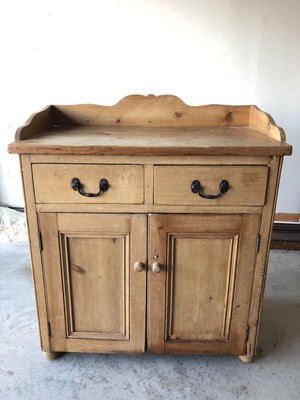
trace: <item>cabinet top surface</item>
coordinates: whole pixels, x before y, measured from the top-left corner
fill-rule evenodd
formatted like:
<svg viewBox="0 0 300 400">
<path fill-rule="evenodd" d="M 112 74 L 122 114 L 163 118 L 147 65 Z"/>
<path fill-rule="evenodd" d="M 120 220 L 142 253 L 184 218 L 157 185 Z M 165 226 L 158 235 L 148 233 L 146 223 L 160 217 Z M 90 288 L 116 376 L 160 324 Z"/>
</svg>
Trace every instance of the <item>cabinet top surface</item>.
<svg viewBox="0 0 300 400">
<path fill-rule="evenodd" d="M 142 96 L 137 95 L 126 97 L 114 106 L 81 105 L 61 106 L 50 106 L 30 117 L 26 124 L 17 130 L 15 142 L 11 143 L 8 149 L 9 153 L 30 154 L 68 154 L 145 155 L 290 155 L 293 148 L 285 142 L 284 131 L 278 127 L 269 115 L 264 113 L 254 106 L 226 106 L 221 105 L 199 106 L 188 106 L 175 96 L 168 95 L 162 96 Z"/>
</svg>

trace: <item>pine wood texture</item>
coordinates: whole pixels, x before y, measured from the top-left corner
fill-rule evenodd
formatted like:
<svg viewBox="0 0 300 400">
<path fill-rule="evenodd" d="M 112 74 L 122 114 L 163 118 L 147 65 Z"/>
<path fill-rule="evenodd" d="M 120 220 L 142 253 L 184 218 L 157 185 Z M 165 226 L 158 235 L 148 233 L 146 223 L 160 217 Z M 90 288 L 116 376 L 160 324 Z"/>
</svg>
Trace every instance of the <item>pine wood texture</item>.
<svg viewBox="0 0 300 400">
<path fill-rule="evenodd" d="M 148 330 L 149 334 L 148 349 L 154 353 L 202 353 L 243 354 L 244 350 L 248 310 L 252 286 L 255 261 L 255 243 L 259 227 L 259 216 L 217 216 L 211 217 L 195 215 L 150 215 L 150 242 L 148 260 L 158 260 L 162 267 L 160 274 L 149 273 L 148 290 Z"/>
<path fill-rule="evenodd" d="M 144 169 L 142 165 L 81 165 L 77 164 L 73 165 L 59 164 L 52 165 L 46 164 L 37 164 L 33 166 L 33 174 L 35 185 L 36 204 L 45 203 L 49 204 L 54 203 L 92 204 L 90 203 L 111 204 L 140 204 L 144 203 Z M 82 185 L 82 189 L 84 193 L 97 193 L 99 190 L 99 183 L 102 178 L 107 179 L 109 186 L 108 190 L 101 195 L 96 197 L 85 197 L 72 189 L 71 182 L 73 178 L 79 178 Z"/>
<path fill-rule="evenodd" d="M 36 305 L 38 320 L 38 324 L 40 337 L 41 347 L 44 352 L 50 352 L 50 345 L 48 331 L 48 324 L 47 309 L 45 288 L 44 283 L 43 270 L 40 250 L 38 221 L 36 216 L 34 192 L 34 185 L 32 177 L 31 164 L 31 160 L 30 155 L 20 155 L 20 163 L 22 175 L 23 187 L 25 202 L 25 212 L 27 223 L 31 264 L 31 269 L 33 281 Z"/>
<path fill-rule="evenodd" d="M 283 130 L 275 125 L 274 121 L 269 116 L 253 106 L 231 106 L 223 105 L 189 106 L 177 97 L 169 95 L 157 96 L 151 95 L 147 96 L 134 95 L 126 97 L 114 106 L 82 105 L 58 106 L 51 106 L 31 117 L 25 126 L 18 129 L 15 142 L 9 145 L 9 152 L 14 153 L 49 154 L 76 154 L 161 155 L 213 155 L 217 154 L 248 155 L 270 155 L 291 154 L 291 147 L 285 143 L 285 138 Z"/>
<path fill-rule="evenodd" d="M 134 270 L 134 262 L 139 261 L 146 263 L 146 216 L 113 215 L 61 214 L 41 214 L 39 218 L 45 247 L 43 251 L 44 270 L 47 293 L 48 317 L 51 324 L 51 350 L 55 352 L 72 351 L 90 351 L 139 353 L 144 351 L 146 299 L 146 270 L 138 273 Z"/>
<path fill-rule="evenodd" d="M 270 116 L 254 106 L 189 106 L 173 95 L 147 96 L 134 95 L 126 97 L 114 106 L 80 105 L 66 106 L 50 106 L 31 116 L 26 125 L 18 129 L 15 142 L 9 145 L 9 152 L 20 154 L 31 253 L 32 269 L 42 350 L 50 360 L 63 352 L 140 353 L 147 351 L 152 353 L 199 354 L 232 354 L 247 362 L 252 361 L 255 355 L 272 228 L 283 156 L 292 152 L 291 146 L 286 144 L 283 130 L 276 125 Z M 191 191 L 192 180 L 199 180 L 204 194 L 218 194 L 220 182 L 225 179 L 229 181 L 229 190 L 217 199 L 204 199 Z M 97 197 L 86 197 L 71 188 L 72 178 L 80 179 L 82 193 L 97 193 L 100 179 L 108 179 L 109 189 Z"/>
<path fill-rule="evenodd" d="M 26 124 L 18 128 L 15 135 L 15 140 L 23 140 L 41 131 L 51 128 L 53 125 L 53 111 L 54 107 L 50 105 L 45 107 L 44 109 L 39 112 L 32 114 L 27 121 Z"/>
<path fill-rule="evenodd" d="M 300 213 L 276 213 L 274 218 L 275 222 L 292 222 L 299 223 L 300 221 Z"/>
<path fill-rule="evenodd" d="M 59 357 L 61 353 L 55 352 L 43 352 L 44 357 L 48 360 L 53 360 Z"/>
<path fill-rule="evenodd" d="M 9 145 L 9 153 L 53 154 L 112 155 L 141 155 L 145 156 L 156 155 L 244 155 L 274 155 L 291 154 L 291 147 L 285 143 L 274 140 L 250 127 L 218 127 L 194 127 L 186 128 L 160 127 L 156 128 L 142 127 L 76 127 L 59 127 L 47 130 L 27 139 L 14 142 Z"/>
<path fill-rule="evenodd" d="M 267 272 L 272 229 L 279 186 L 280 177 L 283 159 L 282 157 L 273 157 L 270 163 L 270 169 L 268 185 L 268 192 L 266 200 L 266 204 L 262 211 L 260 232 L 261 238 L 259 251 L 256 258 L 256 266 L 254 272 L 254 279 L 252 291 L 252 295 L 249 312 L 249 318 L 248 322 L 249 326 L 249 332 L 246 344 L 246 356 L 251 359 L 255 356 L 258 337 L 259 326 L 261 314 L 264 290 Z"/>
<path fill-rule="evenodd" d="M 268 167 L 264 166 L 156 166 L 154 169 L 154 203 L 158 205 L 212 205 L 263 205 L 265 202 L 265 197 L 268 174 Z M 219 191 L 219 185 L 225 178 L 229 183 L 229 190 L 217 199 L 204 199 L 191 191 L 191 183 L 195 180 L 199 180 L 204 195 L 216 195 Z"/>
<path fill-rule="evenodd" d="M 216 165 L 216 157 L 214 156 L 178 156 L 153 156 L 156 158 L 150 157 L 121 155 L 42 155 L 34 154 L 30 156 L 32 164 L 108 164 L 112 165 L 117 164 L 138 164 L 151 167 L 154 165 L 200 165 Z M 218 159 L 220 165 L 268 165 L 270 158 L 269 156 L 234 156 L 222 155 L 222 158 Z"/>
</svg>

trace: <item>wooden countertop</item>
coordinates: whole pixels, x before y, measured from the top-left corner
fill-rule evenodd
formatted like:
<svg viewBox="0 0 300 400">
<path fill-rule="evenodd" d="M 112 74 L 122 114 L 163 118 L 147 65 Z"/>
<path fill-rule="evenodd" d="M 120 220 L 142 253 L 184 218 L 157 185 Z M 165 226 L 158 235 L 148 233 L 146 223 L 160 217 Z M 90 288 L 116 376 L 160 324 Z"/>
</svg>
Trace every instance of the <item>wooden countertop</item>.
<svg viewBox="0 0 300 400">
<path fill-rule="evenodd" d="M 94 155 L 98 154 L 109 155 L 276 155 L 286 155 L 291 154 L 291 146 L 271 138 L 250 127 L 182 127 L 178 128 L 168 127 L 151 128 L 147 127 L 81 127 L 58 127 L 44 131 L 25 140 L 13 142 L 9 147 L 9 152 L 13 153 L 48 154 L 89 154 Z"/>
</svg>

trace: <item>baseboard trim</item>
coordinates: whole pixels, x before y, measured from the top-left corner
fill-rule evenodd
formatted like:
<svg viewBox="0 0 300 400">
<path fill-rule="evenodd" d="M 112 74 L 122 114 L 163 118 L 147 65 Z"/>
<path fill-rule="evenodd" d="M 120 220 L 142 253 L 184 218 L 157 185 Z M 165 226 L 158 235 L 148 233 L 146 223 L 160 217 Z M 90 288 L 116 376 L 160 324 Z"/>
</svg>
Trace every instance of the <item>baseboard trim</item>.
<svg viewBox="0 0 300 400">
<path fill-rule="evenodd" d="M 273 229 L 271 243 L 271 249 L 295 250 L 300 250 L 300 223 L 287 223 L 275 222 L 273 225 Z"/>
<path fill-rule="evenodd" d="M 276 213 L 274 218 L 275 222 L 292 222 L 299 223 L 300 221 L 300 213 Z"/>
</svg>

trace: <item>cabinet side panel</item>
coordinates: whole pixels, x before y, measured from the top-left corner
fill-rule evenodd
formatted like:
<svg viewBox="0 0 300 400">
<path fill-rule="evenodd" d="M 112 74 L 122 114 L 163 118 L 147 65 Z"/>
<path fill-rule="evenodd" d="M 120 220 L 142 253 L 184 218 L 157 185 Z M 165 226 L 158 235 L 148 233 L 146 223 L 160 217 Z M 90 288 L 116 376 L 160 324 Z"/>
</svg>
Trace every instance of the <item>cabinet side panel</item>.
<svg viewBox="0 0 300 400">
<path fill-rule="evenodd" d="M 28 155 L 22 155 L 20 158 L 20 162 L 22 177 L 25 202 L 25 207 L 28 233 L 32 272 L 33 283 L 34 287 L 37 312 L 41 345 L 42 350 L 46 352 L 50 352 L 50 347 L 48 334 L 47 313 L 44 282 L 39 241 L 39 231 L 36 212 L 33 181 L 32 177 L 31 162 L 31 157 Z"/>
<path fill-rule="evenodd" d="M 249 339 L 247 345 L 247 355 L 251 357 L 255 356 L 256 350 L 259 324 L 260 320 L 263 297 L 268 264 L 270 244 L 271 240 L 272 227 L 275 211 L 281 171 L 283 158 L 281 157 L 273 157 L 270 163 L 270 169 L 267 194 L 266 199 L 266 204 L 263 210 L 260 231 L 261 237 L 260 250 L 257 256 L 254 280 L 251 301 L 249 321 L 250 330 L 249 335 Z"/>
</svg>

